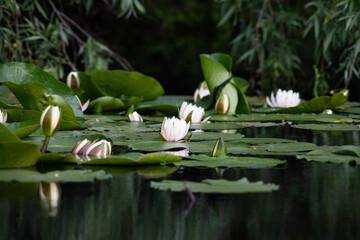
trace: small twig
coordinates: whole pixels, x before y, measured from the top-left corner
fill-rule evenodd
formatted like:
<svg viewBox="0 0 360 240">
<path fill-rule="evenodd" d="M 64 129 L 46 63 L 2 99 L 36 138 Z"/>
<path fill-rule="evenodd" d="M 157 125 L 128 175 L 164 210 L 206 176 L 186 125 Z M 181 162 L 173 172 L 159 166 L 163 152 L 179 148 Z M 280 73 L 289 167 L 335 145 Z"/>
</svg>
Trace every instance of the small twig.
<svg viewBox="0 0 360 240">
<path fill-rule="evenodd" d="M 190 202 L 186 209 L 183 212 L 183 216 L 185 219 L 190 212 L 193 206 L 196 201 L 196 197 L 194 195 L 191 191 L 186 181 L 184 181 L 184 184 L 185 190 L 187 194 L 190 199 Z"/>
</svg>

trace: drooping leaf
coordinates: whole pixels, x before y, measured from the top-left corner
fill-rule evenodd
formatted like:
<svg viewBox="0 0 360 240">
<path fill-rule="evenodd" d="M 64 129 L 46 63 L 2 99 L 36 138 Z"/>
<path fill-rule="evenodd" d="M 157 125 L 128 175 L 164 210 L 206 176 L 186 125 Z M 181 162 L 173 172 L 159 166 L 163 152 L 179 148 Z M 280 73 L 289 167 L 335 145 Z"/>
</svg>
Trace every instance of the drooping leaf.
<svg viewBox="0 0 360 240">
<path fill-rule="evenodd" d="M 216 180 L 206 179 L 201 182 L 180 181 L 170 180 L 165 180 L 161 182 L 151 182 L 151 187 L 160 190 L 168 190 L 178 192 L 185 191 L 185 183 L 190 192 L 201 193 L 210 193 L 229 194 L 240 193 L 269 192 L 278 190 L 280 186 L 273 184 L 266 184 L 260 181 L 258 182 L 248 182 L 247 178 L 243 178 L 237 181 L 220 180 Z"/>
</svg>

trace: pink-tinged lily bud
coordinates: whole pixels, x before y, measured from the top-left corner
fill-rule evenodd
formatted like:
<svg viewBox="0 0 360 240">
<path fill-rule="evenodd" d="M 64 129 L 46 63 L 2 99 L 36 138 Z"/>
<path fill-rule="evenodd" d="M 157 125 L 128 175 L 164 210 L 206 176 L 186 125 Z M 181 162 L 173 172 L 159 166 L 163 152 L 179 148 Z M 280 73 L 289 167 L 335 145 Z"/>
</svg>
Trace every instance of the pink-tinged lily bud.
<svg viewBox="0 0 360 240">
<path fill-rule="evenodd" d="M 129 114 L 128 116 L 130 121 L 138 121 L 143 122 L 143 119 L 140 114 L 138 114 L 135 110 L 134 112 Z"/>
<path fill-rule="evenodd" d="M 78 72 L 73 71 L 69 73 L 67 77 L 67 84 L 70 89 L 74 89 L 75 90 L 79 88 L 80 86 L 80 80 L 78 74 Z"/>
<path fill-rule="evenodd" d="M 0 110 L 0 123 L 6 123 L 7 119 L 7 112 L 4 112 Z"/>
<path fill-rule="evenodd" d="M 111 154 L 111 146 L 110 142 L 105 140 L 100 140 L 102 141 L 96 141 L 92 143 L 84 150 L 83 155 L 86 156 L 95 156 L 99 158 L 107 157 L 107 156 Z"/>
<path fill-rule="evenodd" d="M 43 132 L 46 137 L 50 137 L 53 136 L 60 126 L 62 116 L 60 107 L 56 106 L 49 105 L 42 113 L 40 121 L 40 124 L 43 130 Z"/>
<path fill-rule="evenodd" d="M 90 99 L 87 100 L 84 105 L 83 105 L 77 95 L 74 96 L 77 98 L 77 99 L 79 103 L 83 113 L 84 112 L 85 112 L 89 105 L 90 101 Z"/>
<path fill-rule="evenodd" d="M 222 94 L 218 99 L 216 103 L 215 108 L 216 112 L 221 114 L 225 114 L 229 111 L 230 105 L 230 99 L 228 95 L 226 94 Z"/>
<path fill-rule="evenodd" d="M 161 130 L 159 134 L 164 141 L 171 141 L 175 142 L 179 141 L 186 136 L 190 126 L 190 122 L 187 123 L 184 119 L 178 119 L 174 117 L 170 119 L 170 118 L 165 117 L 162 123 Z"/>
<path fill-rule="evenodd" d="M 73 148 L 72 153 L 76 155 L 78 154 L 82 154 L 85 150 L 91 143 L 92 142 L 87 139 L 83 139 L 83 140 L 78 142 L 76 146 Z"/>
</svg>

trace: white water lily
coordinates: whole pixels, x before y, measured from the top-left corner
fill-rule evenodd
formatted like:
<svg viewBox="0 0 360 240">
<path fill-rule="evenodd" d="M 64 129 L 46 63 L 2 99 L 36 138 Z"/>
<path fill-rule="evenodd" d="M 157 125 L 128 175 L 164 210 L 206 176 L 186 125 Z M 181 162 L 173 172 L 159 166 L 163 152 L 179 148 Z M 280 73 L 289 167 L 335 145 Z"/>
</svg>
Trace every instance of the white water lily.
<svg viewBox="0 0 360 240">
<path fill-rule="evenodd" d="M 6 123 L 7 119 L 7 112 L 4 112 L 0 110 L 0 123 Z"/>
<path fill-rule="evenodd" d="M 276 97 L 274 97 L 274 92 L 271 93 L 271 97 L 266 97 L 267 104 L 271 107 L 279 107 L 284 108 L 295 107 L 299 104 L 301 100 L 298 92 L 294 92 L 291 90 L 288 91 L 279 89 L 276 94 Z"/>
<path fill-rule="evenodd" d="M 61 117 L 62 116 L 60 107 L 59 106 L 55 106 L 49 105 L 42 113 L 40 121 L 40 124 L 43 130 L 43 132 L 46 137 L 50 137 L 54 135 L 57 129 L 60 127 Z"/>
<path fill-rule="evenodd" d="M 77 95 L 74 96 L 77 98 L 77 99 L 79 103 L 83 113 L 84 112 L 85 112 L 89 105 L 90 101 L 90 99 L 87 100 L 84 105 L 83 105 Z"/>
<path fill-rule="evenodd" d="M 184 119 L 178 119 L 174 117 L 170 119 L 170 118 L 165 117 L 162 123 L 160 134 L 161 138 L 165 141 L 171 141 L 175 142 L 179 141 L 185 137 L 190 127 L 190 122 L 187 123 Z"/>
<path fill-rule="evenodd" d="M 205 112 L 204 108 L 200 107 L 197 107 L 197 106 L 190 103 L 184 102 L 183 102 L 179 111 L 179 118 L 182 119 L 183 119 L 188 122 L 190 121 L 193 123 L 200 123 L 205 113 Z M 191 120 L 190 118 L 191 116 Z"/>
<path fill-rule="evenodd" d="M 130 121 L 138 121 L 143 122 L 143 119 L 140 114 L 138 114 L 135 110 L 134 112 L 129 114 L 128 117 Z"/>
<path fill-rule="evenodd" d="M 82 141 L 78 142 L 76 146 L 73 148 L 72 152 L 74 155 L 81 154 L 85 151 L 85 150 L 91 143 L 92 142 L 87 139 L 83 139 Z"/>
<path fill-rule="evenodd" d="M 111 154 L 111 144 L 109 141 L 103 140 L 99 140 L 101 141 L 95 141 L 88 146 L 83 152 L 83 155 L 86 156 L 95 156 L 99 158 L 103 158 L 106 157 Z"/>
<path fill-rule="evenodd" d="M 230 99 L 228 95 L 226 94 L 221 94 L 219 98 L 217 100 L 215 105 L 215 109 L 217 113 L 223 114 L 227 114 L 230 108 Z"/>
<path fill-rule="evenodd" d="M 200 102 L 204 97 L 205 99 L 205 97 L 210 95 L 210 92 L 207 85 L 206 81 L 203 81 L 200 85 L 200 87 L 195 90 L 194 97 L 194 102 Z"/>
<path fill-rule="evenodd" d="M 80 86 L 80 80 L 78 74 L 78 72 L 73 71 L 69 73 L 67 77 L 67 81 L 66 82 L 69 88 L 72 89 L 78 89 Z"/>
</svg>

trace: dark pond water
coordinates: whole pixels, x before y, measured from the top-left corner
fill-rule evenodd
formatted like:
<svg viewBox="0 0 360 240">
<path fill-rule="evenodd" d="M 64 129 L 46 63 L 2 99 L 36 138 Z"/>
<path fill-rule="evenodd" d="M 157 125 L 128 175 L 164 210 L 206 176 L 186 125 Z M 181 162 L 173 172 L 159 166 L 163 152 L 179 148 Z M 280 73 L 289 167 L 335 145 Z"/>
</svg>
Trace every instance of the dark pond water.
<svg viewBox="0 0 360 240">
<path fill-rule="evenodd" d="M 359 167 L 341 164 L 305 162 L 290 156 L 286 158 L 288 162 L 285 166 L 263 169 L 243 169 L 235 168 L 218 170 L 203 168 L 179 168 L 166 179 L 182 179 L 198 181 L 207 178 L 236 180 L 246 176 L 250 181 L 272 182 L 281 186 L 279 191 L 268 193 L 234 194 L 227 195 L 211 194 L 195 194 L 196 201 L 192 208 L 188 209 L 189 199 L 186 193 L 175 193 L 150 189 L 150 181 L 163 179 L 148 179 L 156 169 L 139 169 L 105 168 L 105 171 L 114 175 L 112 180 L 93 183 L 60 184 L 61 192 L 60 197 L 51 201 L 41 196 L 39 189 L 46 189 L 47 184 L 0 183 L 0 239 L 167 239 L 360 239 L 360 176 Z M 321 145 L 330 145 L 359 144 L 359 133 L 348 132 L 336 133 L 317 133 L 284 127 L 280 128 L 249 128 L 242 132 L 248 137 L 280 137 L 312 142 Z M 40 172 L 50 169 L 39 168 Z M 188 210 L 188 216 L 183 215 Z"/>
</svg>

